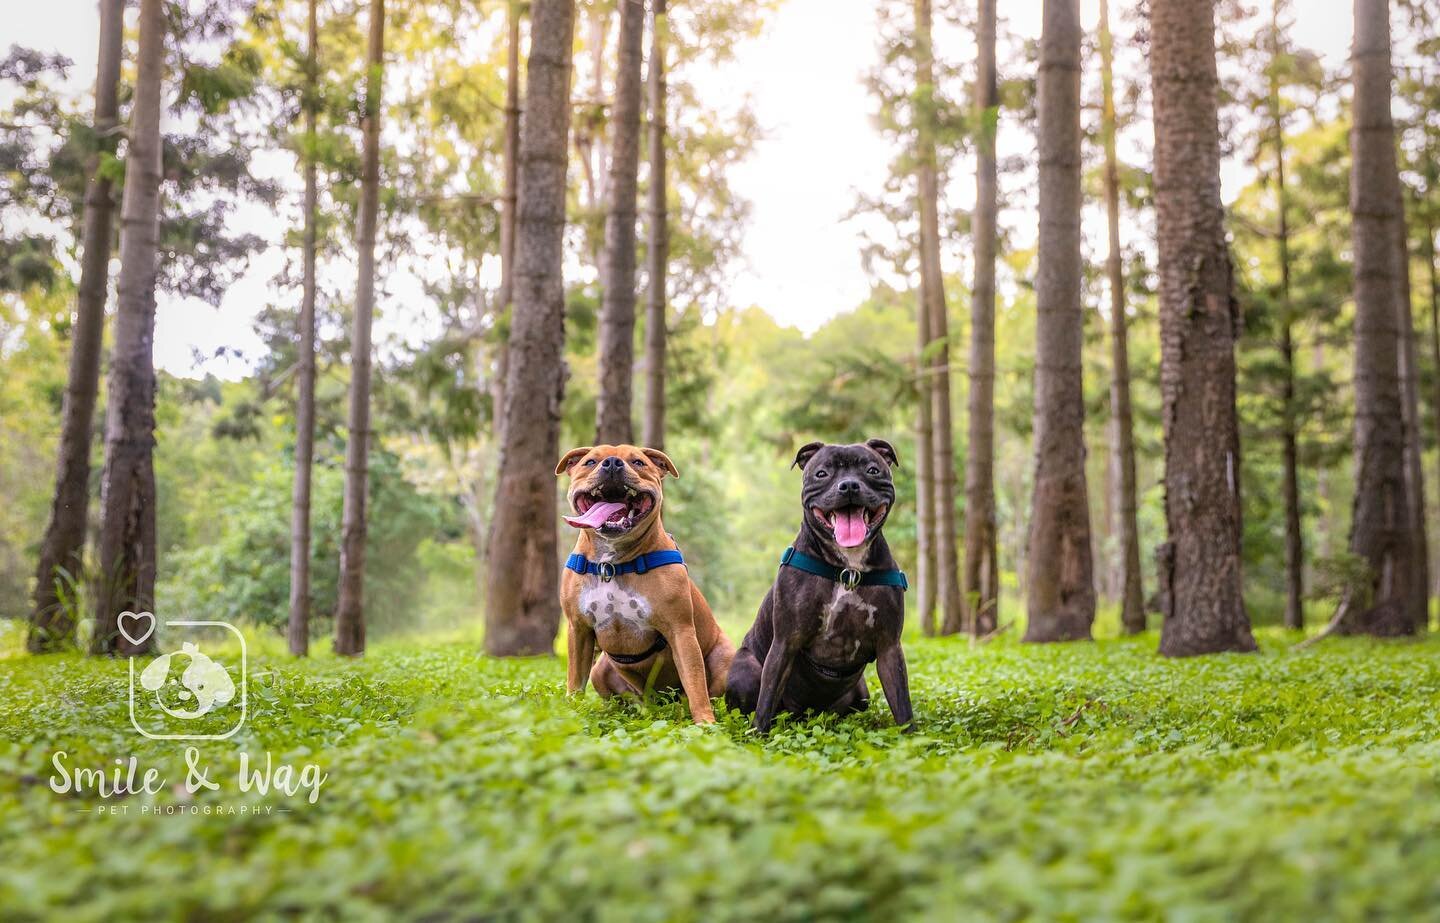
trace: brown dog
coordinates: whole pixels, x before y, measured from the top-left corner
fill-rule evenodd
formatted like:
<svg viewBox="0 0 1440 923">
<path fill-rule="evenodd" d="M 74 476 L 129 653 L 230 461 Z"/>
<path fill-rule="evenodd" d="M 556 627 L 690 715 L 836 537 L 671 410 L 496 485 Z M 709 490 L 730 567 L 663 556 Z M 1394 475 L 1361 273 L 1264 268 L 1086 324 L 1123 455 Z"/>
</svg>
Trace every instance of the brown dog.
<svg viewBox="0 0 1440 923">
<path fill-rule="evenodd" d="M 704 597 L 690 579 L 675 544 L 661 523 L 662 477 L 680 475 L 670 459 L 658 450 L 628 445 L 604 445 L 571 449 L 560 461 L 555 472 L 572 476 L 567 498 L 574 514 L 565 521 L 582 531 L 564 571 L 561 584 L 561 603 L 568 622 L 568 688 L 571 693 L 583 692 L 588 677 L 603 698 L 619 694 L 641 695 L 647 688 L 683 688 L 695 723 L 713 723 L 712 697 L 722 696 L 734 648 L 715 620 Z M 594 661 L 597 642 L 602 654 Z"/>
</svg>

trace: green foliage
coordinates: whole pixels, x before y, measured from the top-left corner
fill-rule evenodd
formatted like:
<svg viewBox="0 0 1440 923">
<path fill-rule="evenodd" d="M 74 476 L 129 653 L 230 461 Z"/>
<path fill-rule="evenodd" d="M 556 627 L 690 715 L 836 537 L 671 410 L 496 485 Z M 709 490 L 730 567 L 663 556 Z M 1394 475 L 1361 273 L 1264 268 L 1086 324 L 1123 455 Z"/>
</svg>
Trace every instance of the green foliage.
<svg viewBox="0 0 1440 923">
<path fill-rule="evenodd" d="M 919 729 L 908 737 L 893 727 L 882 703 L 847 720 L 783 721 L 766 741 L 722 707 L 717 727 L 693 728 L 676 700 L 624 704 L 564 696 L 559 660 L 497 661 L 475 656 L 473 641 L 375 645 L 363 661 L 287 660 L 274 644 L 251 653 L 251 719 L 233 740 L 199 744 L 199 757 L 223 791 L 184 795 L 184 744 L 143 740 L 127 726 L 124 664 L 66 656 L 9 660 L 0 675 L 0 898 L 8 919 L 75 918 L 237 919 L 264 911 L 298 917 L 671 920 L 1048 919 L 1349 920 L 1430 918 L 1438 901 L 1440 741 L 1440 643 L 1330 642 L 1299 655 L 1284 651 L 1279 636 L 1262 633 L 1263 654 L 1165 662 L 1153 657 L 1154 638 L 1046 647 L 931 640 L 908 645 Z M 132 754 L 172 783 L 158 795 L 126 798 L 127 816 L 97 816 L 95 796 L 56 796 L 48 786 L 57 749 L 75 766 L 107 766 Z M 261 759 L 268 750 L 277 762 L 318 764 L 328 776 L 316 801 L 235 791 L 238 753 Z M 139 816 L 145 806 L 269 805 L 289 812 L 247 816 Z"/>
<path fill-rule="evenodd" d="M 173 552 L 167 559 L 169 577 L 157 591 L 159 611 L 182 614 L 186 618 L 247 622 L 283 628 L 288 616 L 292 465 L 273 461 L 254 472 L 250 479 L 218 491 L 207 502 L 207 514 L 219 524 L 215 541 Z M 416 598 L 427 580 L 418 551 L 427 538 L 459 532 L 459 526 L 440 499 L 422 494 L 401 475 L 397 457 L 381 450 L 370 455 L 369 529 L 367 533 L 365 594 L 371 632 L 417 627 Z M 319 459 L 313 472 L 312 505 L 311 594 L 314 618 L 329 619 L 336 605 L 344 475 L 339 459 Z M 318 637 L 326 631 L 323 623 L 314 630 Z"/>
<path fill-rule="evenodd" d="M 50 291 L 28 290 L 24 303 L 17 305 L 0 292 L 0 618 L 27 616 L 29 592 L 52 495 L 53 446 L 59 439 L 59 416 L 65 386 L 69 309 L 75 290 L 67 282 Z"/>
</svg>

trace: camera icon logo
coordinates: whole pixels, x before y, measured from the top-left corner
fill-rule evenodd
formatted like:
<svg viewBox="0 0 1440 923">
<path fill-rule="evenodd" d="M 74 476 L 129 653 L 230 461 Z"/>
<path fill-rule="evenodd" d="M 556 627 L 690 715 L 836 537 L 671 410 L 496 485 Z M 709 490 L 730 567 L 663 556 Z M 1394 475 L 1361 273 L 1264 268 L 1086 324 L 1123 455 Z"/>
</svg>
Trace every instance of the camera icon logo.
<svg viewBox="0 0 1440 923">
<path fill-rule="evenodd" d="M 166 620 L 166 629 L 220 629 L 234 636 L 239 645 L 238 663 L 227 663 L 203 651 L 199 640 L 183 642 L 180 649 L 163 654 L 144 668 L 136 679 L 135 657 L 129 658 L 129 712 L 132 726 L 146 738 L 161 740 L 217 740 L 231 738 L 243 725 L 247 715 L 247 653 L 244 635 L 229 623 L 217 621 Z M 157 621 L 153 613 L 125 613 L 118 620 L 119 631 L 133 644 L 140 645 L 156 630 Z M 216 732 L 217 721 L 200 721 L 211 714 L 226 717 L 238 707 L 238 714 L 225 730 Z M 185 727 L 191 721 L 199 726 Z"/>
</svg>

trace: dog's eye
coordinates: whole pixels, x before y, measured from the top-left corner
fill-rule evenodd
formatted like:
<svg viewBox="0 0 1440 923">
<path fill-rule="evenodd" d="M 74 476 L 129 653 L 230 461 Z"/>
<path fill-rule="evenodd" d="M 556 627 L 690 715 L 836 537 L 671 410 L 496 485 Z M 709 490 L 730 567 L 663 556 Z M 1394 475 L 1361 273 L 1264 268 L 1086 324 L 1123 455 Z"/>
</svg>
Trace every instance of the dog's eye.
<svg viewBox="0 0 1440 923">
<path fill-rule="evenodd" d="M 593 458 L 587 459 L 584 463 L 586 467 L 592 467 L 597 464 L 597 460 Z"/>
<path fill-rule="evenodd" d="M 633 460 L 632 464 L 638 468 L 642 468 L 646 466 L 646 462 L 642 459 L 637 459 Z"/>
<path fill-rule="evenodd" d="M 823 469 L 817 469 L 814 476 L 818 479 L 823 479 L 828 478 L 829 475 L 827 471 Z"/>
<path fill-rule="evenodd" d="M 868 475 L 873 477 L 877 477 L 881 475 L 880 469 L 876 466 L 872 466 L 867 471 Z"/>
</svg>

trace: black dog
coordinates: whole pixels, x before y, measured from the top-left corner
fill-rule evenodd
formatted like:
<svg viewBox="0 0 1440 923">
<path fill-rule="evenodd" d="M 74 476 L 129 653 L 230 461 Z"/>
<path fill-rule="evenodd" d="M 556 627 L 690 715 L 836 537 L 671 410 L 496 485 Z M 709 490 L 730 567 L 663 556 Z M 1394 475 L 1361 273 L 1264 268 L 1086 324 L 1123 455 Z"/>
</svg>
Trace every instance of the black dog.
<svg viewBox="0 0 1440 923">
<path fill-rule="evenodd" d="M 800 714 L 807 710 L 843 715 L 865 710 L 870 700 L 863 673 L 867 663 L 876 662 L 880 681 L 896 723 L 907 727 L 912 719 L 906 666 L 900 640 L 903 625 L 905 581 L 880 531 L 896 496 L 889 468 L 899 463 L 893 446 L 881 439 L 854 445 L 806 444 L 793 463 L 803 468 L 803 522 L 792 549 L 786 551 L 778 574 L 729 669 L 726 699 L 728 706 L 754 715 L 755 728 L 766 734 L 779 710 Z"/>
</svg>

